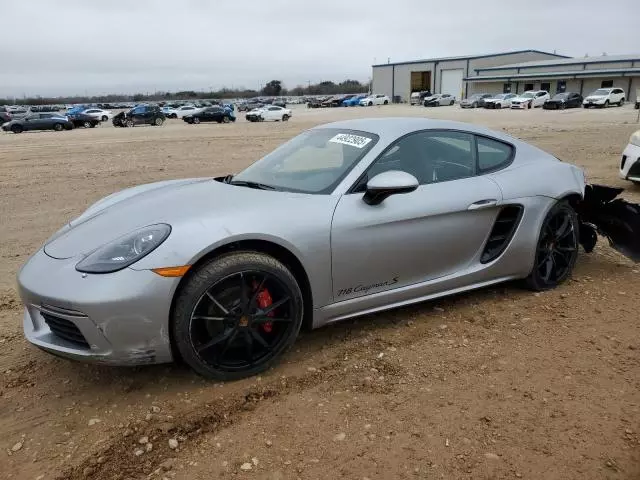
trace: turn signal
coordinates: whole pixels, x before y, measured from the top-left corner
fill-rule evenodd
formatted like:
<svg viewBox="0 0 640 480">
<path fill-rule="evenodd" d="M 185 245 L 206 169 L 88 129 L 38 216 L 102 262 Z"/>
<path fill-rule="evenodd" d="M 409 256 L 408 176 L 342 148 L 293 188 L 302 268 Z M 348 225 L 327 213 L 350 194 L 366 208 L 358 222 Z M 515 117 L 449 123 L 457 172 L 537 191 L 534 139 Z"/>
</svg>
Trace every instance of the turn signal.
<svg viewBox="0 0 640 480">
<path fill-rule="evenodd" d="M 190 268 L 190 264 L 185 266 L 167 267 L 152 269 L 153 272 L 161 276 L 166 277 L 181 277 L 185 275 Z"/>
</svg>

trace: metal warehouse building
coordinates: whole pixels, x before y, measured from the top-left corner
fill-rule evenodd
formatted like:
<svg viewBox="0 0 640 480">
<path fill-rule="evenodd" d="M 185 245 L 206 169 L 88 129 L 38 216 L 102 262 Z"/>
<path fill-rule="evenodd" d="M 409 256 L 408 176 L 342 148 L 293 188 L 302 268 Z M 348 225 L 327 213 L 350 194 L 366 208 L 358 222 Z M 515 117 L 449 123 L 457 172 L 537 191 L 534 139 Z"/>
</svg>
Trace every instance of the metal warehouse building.
<svg viewBox="0 0 640 480">
<path fill-rule="evenodd" d="M 586 95 L 597 88 L 606 87 L 619 87 L 626 92 L 628 102 L 636 99 L 636 89 L 640 88 L 640 55 L 626 55 L 576 58 L 535 50 L 517 51 L 483 55 L 438 58 L 377 65 L 373 65 L 372 92 L 385 94 L 396 101 L 407 102 L 412 92 L 428 90 L 434 93 L 449 93 L 459 100 L 473 93 L 520 93 L 526 90 L 537 89 L 549 90 L 551 94 L 564 91 L 573 91 Z"/>
</svg>

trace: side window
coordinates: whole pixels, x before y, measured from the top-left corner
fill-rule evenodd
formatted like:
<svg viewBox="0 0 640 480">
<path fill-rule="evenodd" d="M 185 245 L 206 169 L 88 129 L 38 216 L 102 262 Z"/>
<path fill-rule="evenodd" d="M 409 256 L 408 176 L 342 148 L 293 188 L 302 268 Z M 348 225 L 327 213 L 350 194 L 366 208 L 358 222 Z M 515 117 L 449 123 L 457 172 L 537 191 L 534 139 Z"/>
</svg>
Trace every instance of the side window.
<svg viewBox="0 0 640 480">
<path fill-rule="evenodd" d="M 514 148 L 507 144 L 484 137 L 477 137 L 478 161 L 478 168 L 480 173 L 495 170 L 507 165 L 511 160 Z"/>
<path fill-rule="evenodd" d="M 475 162 L 473 146 L 473 135 L 464 133 L 448 131 L 429 131 L 415 133 L 401 139 L 392 146 L 374 162 L 367 173 L 367 180 L 378 174 L 391 170 L 399 170 L 407 172 L 416 177 L 421 185 L 454 180 L 475 175 Z"/>
</svg>

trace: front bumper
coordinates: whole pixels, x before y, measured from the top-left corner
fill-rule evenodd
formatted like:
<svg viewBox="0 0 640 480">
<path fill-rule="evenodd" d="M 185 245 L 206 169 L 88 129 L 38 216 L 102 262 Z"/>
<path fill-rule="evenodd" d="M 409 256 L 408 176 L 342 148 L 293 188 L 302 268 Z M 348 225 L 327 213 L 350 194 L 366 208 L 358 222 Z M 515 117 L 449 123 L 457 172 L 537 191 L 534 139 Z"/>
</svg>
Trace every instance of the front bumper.
<svg viewBox="0 0 640 480">
<path fill-rule="evenodd" d="M 591 101 L 584 100 L 583 102 L 583 106 L 596 106 L 601 107 L 605 105 L 606 100 L 589 100 Z"/>
<path fill-rule="evenodd" d="M 173 358 L 170 345 L 169 322 L 171 300 L 177 286 L 177 279 L 161 277 L 150 271 L 129 268 L 110 274 L 83 274 L 74 270 L 79 258 L 63 260 L 53 259 L 40 250 L 22 267 L 18 275 L 19 294 L 25 306 L 23 324 L 25 336 L 32 344 L 51 353 L 75 360 L 114 365 L 134 365 L 170 362 Z"/>
<path fill-rule="evenodd" d="M 524 102 L 522 103 L 512 103 L 510 108 L 513 109 L 525 109 L 529 108 L 528 103 Z"/>
<path fill-rule="evenodd" d="M 628 144 L 623 153 L 619 173 L 620 177 L 624 179 L 636 182 L 640 182 L 640 147 L 632 144 Z"/>
</svg>

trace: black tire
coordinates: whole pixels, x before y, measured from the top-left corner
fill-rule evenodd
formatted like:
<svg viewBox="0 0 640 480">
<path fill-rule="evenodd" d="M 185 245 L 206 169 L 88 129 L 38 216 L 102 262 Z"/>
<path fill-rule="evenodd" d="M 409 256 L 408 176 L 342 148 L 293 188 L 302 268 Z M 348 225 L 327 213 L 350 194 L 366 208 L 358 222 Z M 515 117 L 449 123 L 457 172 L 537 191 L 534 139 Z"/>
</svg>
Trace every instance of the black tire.
<svg viewBox="0 0 640 480">
<path fill-rule="evenodd" d="M 566 103 L 561 103 L 560 105 L 560 109 L 563 110 L 565 110 L 567 106 L 566 107 Z"/>
<path fill-rule="evenodd" d="M 527 287 L 535 291 L 542 291 L 552 289 L 564 282 L 571 274 L 577 259 L 579 242 L 579 223 L 577 215 L 573 208 L 566 201 L 560 201 L 553 206 L 546 216 L 543 222 L 536 247 L 535 259 L 532 271 L 526 280 Z"/>
<path fill-rule="evenodd" d="M 86 121 L 83 123 L 83 127 L 86 128 L 91 128 L 93 126 L 92 122 L 88 121 Z"/>
<path fill-rule="evenodd" d="M 97 124 L 94 122 L 90 124 L 90 128 L 95 128 Z"/>
<path fill-rule="evenodd" d="M 384 105 L 388 105 L 388 101 L 386 99 L 384 102 Z"/>
<path fill-rule="evenodd" d="M 22 133 L 23 131 L 23 127 L 20 125 L 14 125 L 11 127 L 11 131 L 16 134 Z"/>
<path fill-rule="evenodd" d="M 230 123 L 230 118 L 228 116 L 224 116 L 222 120 L 223 123 Z"/>
<path fill-rule="evenodd" d="M 199 124 L 200 122 L 200 121 L 199 117 L 194 117 L 192 120 L 193 123 L 195 124 Z"/>
<path fill-rule="evenodd" d="M 370 102 L 368 102 L 368 106 L 373 106 L 373 104 L 370 100 Z"/>
<path fill-rule="evenodd" d="M 610 104 L 609 100 L 605 100 L 605 102 L 602 108 L 608 108 L 609 106 L 609 102 Z"/>
<path fill-rule="evenodd" d="M 104 122 L 108 121 L 108 116 L 104 115 L 103 115 L 101 120 Z"/>
<path fill-rule="evenodd" d="M 472 108 L 476 108 L 478 107 L 478 103 L 477 102 L 473 102 L 471 106 Z"/>
<path fill-rule="evenodd" d="M 124 121 L 124 126 L 129 128 L 133 128 L 135 125 L 134 121 L 131 119 Z"/>
<path fill-rule="evenodd" d="M 153 124 L 158 127 L 163 125 L 164 121 L 161 117 L 156 117 L 154 120 Z"/>
<path fill-rule="evenodd" d="M 623 106 L 625 102 L 625 98 L 624 97 L 618 102 L 618 106 L 621 107 Z"/>
<path fill-rule="evenodd" d="M 528 102 L 527 107 L 527 109 L 531 109 L 532 107 L 532 102 Z"/>
<path fill-rule="evenodd" d="M 298 283 L 287 267 L 273 257 L 254 251 L 242 251 L 215 258 L 203 264 L 190 273 L 186 282 L 177 294 L 171 321 L 171 335 L 182 358 L 195 372 L 207 378 L 218 380 L 234 380 L 254 375 L 267 369 L 276 362 L 295 341 L 303 321 L 303 298 Z M 260 292 L 268 291 L 270 304 L 260 306 Z M 273 316 L 267 311 L 272 308 Z"/>
<path fill-rule="evenodd" d="M 634 109 L 640 109 L 640 103 L 635 103 L 634 105 Z"/>
<path fill-rule="evenodd" d="M 59 123 L 55 123 L 53 126 L 53 130 L 57 131 L 58 132 L 62 131 L 64 128 L 64 126 L 63 125 Z"/>
<path fill-rule="evenodd" d="M 284 114 L 282 118 L 283 123 L 284 122 L 288 121 L 290 117 L 288 116 L 290 115 Z"/>
</svg>

